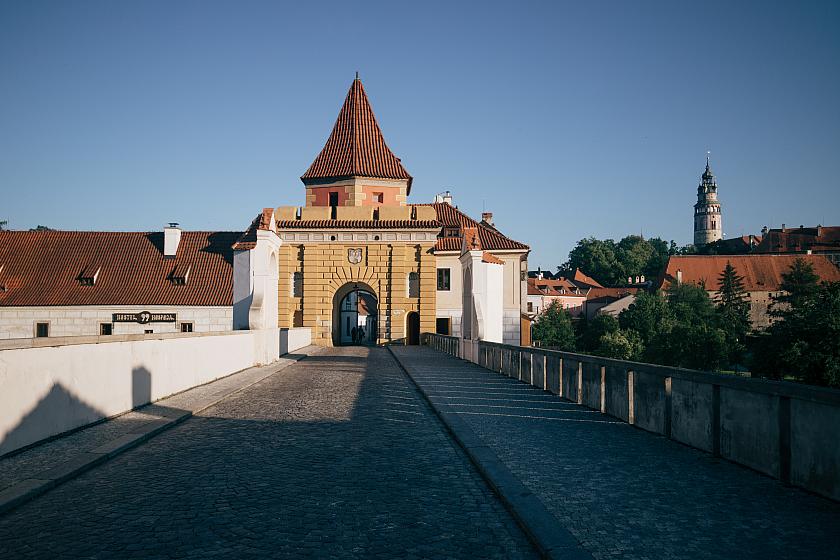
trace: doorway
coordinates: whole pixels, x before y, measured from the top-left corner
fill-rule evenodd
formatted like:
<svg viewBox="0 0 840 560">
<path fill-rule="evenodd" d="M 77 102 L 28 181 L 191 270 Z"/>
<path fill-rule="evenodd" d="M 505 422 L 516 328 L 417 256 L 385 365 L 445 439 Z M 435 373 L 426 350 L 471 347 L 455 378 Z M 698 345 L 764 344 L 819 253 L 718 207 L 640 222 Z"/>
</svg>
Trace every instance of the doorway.
<svg viewBox="0 0 840 560">
<path fill-rule="evenodd" d="M 408 345 L 419 345 L 420 341 L 420 320 L 419 313 L 413 311 L 408 313 L 407 318 L 407 335 L 406 340 Z"/>
</svg>

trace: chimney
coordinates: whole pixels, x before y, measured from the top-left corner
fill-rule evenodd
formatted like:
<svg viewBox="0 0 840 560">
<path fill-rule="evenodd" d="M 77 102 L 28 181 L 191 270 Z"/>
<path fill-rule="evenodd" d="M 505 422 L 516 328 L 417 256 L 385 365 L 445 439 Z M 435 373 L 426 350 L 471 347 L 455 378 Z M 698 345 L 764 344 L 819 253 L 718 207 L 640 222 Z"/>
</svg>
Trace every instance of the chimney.
<svg viewBox="0 0 840 560">
<path fill-rule="evenodd" d="M 676 273 L 676 279 L 678 284 L 680 284 L 682 283 L 683 275 L 682 270 L 680 269 L 678 269 Z"/>
<path fill-rule="evenodd" d="M 786 228 L 786 224 L 784 223 L 782 223 L 781 226 L 782 232 L 784 233 Z"/>
<path fill-rule="evenodd" d="M 818 224 L 816 228 L 816 236 L 819 237 L 821 236 L 822 232 L 822 228 L 821 224 Z"/>
<path fill-rule="evenodd" d="M 765 225 L 762 229 L 761 231 L 762 235 L 766 235 L 768 232 L 768 227 Z"/>
<path fill-rule="evenodd" d="M 173 258 L 176 256 L 181 236 L 182 231 L 178 226 L 180 224 L 172 222 L 164 229 L 164 258 Z"/>
<path fill-rule="evenodd" d="M 451 192 L 448 190 L 444 192 L 442 198 L 442 202 L 452 205 L 453 199 Z"/>
<path fill-rule="evenodd" d="M 490 225 L 490 226 L 494 226 L 493 219 L 493 213 L 491 212 L 482 212 L 482 221 Z"/>
</svg>

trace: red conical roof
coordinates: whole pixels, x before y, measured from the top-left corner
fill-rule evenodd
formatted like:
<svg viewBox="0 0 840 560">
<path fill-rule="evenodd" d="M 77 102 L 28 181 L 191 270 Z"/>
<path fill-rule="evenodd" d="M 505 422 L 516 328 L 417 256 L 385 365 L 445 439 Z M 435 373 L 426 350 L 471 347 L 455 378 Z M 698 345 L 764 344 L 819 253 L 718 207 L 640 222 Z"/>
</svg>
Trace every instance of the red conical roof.
<svg viewBox="0 0 840 560">
<path fill-rule="evenodd" d="M 301 178 L 305 184 L 313 180 L 347 177 L 365 177 L 399 179 L 407 179 L 409 192 L 412 178 L 388 147 L 380 130 L 361 81 L 357 77 L 352 84 L 330 136 L 321 152 Z"/>
</svg>

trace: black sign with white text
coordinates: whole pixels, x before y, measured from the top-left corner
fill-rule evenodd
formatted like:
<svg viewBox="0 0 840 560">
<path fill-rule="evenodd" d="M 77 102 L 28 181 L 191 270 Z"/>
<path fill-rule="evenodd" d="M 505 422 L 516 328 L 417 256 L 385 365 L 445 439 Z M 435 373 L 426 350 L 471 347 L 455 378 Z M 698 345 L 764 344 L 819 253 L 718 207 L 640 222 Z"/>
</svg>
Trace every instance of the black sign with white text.
<svg viewBox="0 0 840 560">
<path fill-rule="evenodd" d="M 114 313 L 111 320 L 115 323 L 124 322 L 129 322 L 142 324 L 168 322 L 176 322 L 176 313 L 152 313 L 147 311 L 143 311 L 138 313 Z"/>
</svg>

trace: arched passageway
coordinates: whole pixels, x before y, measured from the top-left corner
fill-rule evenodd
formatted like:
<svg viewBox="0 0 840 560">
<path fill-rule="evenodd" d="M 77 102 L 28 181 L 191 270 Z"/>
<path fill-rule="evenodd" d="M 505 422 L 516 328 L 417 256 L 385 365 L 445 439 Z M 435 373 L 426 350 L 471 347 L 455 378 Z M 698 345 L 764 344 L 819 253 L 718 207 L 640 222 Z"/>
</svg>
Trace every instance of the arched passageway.
<svg viewBox="0 0 840 560">
<path fill-rule="evenodd" d="M 359 344 L 364 345 L 376 345 L 378 340 L 378 299 L 372 288 L 365 283 L 347 283 L 337 290 L 333 302 L 333 342 L 335 346 Z"/>
<path fill-rule="evenodd" d="M 413 311 L 408 313 L 406 321 L 407 332 L 406 341 L 408 345 L 419 345 L 420 341 L 420 318 L 419 313 Z"/>
</svg>

